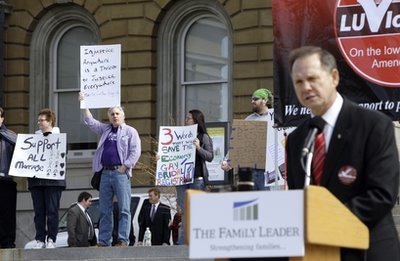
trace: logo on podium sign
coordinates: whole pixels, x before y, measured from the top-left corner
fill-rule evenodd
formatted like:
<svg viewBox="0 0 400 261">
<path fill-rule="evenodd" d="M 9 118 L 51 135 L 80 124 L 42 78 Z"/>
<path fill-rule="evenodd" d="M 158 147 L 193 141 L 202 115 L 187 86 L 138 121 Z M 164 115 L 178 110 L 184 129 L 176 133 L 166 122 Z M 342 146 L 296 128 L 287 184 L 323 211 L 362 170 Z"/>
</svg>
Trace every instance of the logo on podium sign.
<svg viewBox="0 0 400 261">
<path fill-rule="evenodd" d="M 189 254 L 190 258 L 222 258 L 245 257 L 273 257 L 304 256 L 304 212 L 303 208 L 304 195 L 302 190 L 294 190 L 290 191 L 258 192 L 210 193 L 192 194 L 190 202 L 190 235 Z M 210 214 L 204 213 L 205 208 Z"/>
</svg>

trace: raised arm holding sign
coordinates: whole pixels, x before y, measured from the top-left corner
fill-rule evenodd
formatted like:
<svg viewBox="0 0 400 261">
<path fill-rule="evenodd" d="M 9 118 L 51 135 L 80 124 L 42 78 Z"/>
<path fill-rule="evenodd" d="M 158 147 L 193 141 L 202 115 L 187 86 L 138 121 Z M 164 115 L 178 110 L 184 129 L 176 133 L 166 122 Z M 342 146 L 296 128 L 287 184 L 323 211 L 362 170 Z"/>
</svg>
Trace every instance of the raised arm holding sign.
<svg viewBox="0 0 400 261">
<path fill-rule="evenodd" d="M 112 207 L 114 196 L 116 197 L 119 206 L 118 241 L 117 245 L 126 247 L 129 243 L 129 233 L 131 225 L 130 205 L 131 195 L 131 182 L 132 172 L 141 154 L 141 141 L 137 130 L 125 123 L 125 113 L 122 107 L 118 106 L 113 106 L 107 110 L 109 122 L 105 124 L 94 118 L 87 107 L 84 111 L 84 123 L 88 128 L 99 136 L 99 143 L 93 159 L 92 168 L 93 172 L 101 172 L 102 177 L 100 181 L 99 193 L 100 201 L 100 211 L 102 216 L 99 227 L 100 227 L 98 241 L 100 246 L 110 246 L 111 242 L 112 218 Z M 83 101 L 84 96 L 80 95 L 80 100 Z"/>
</svg>

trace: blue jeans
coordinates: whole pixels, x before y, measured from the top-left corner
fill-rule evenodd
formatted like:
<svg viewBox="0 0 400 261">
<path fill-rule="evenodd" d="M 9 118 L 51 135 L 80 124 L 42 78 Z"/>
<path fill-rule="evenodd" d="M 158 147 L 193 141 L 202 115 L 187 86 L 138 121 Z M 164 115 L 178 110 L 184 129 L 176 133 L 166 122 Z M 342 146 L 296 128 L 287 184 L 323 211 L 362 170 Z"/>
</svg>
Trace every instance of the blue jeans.
<svg viewBox="0 0 400 261">
<path fill-rule="evenodd" d="M 254 184 L 254 190 L 269 190 L 269 188 L 265 186 L 265 170 L 263 169 L 253 169 L 252 172 L 252 177 Z"/>
<path fill-rule="evenodd" d="M 184 212 L 185 192 L 188 189 L 201 190 L 205 191 L 205 187 L 204 180 L 202 179 L 195 179 L 193 183 L 177 186 L 176 185 L 177 198 L 177 202 L 182 211 L 182 215 Z"/>
<path fill-rule="evenodd" d="M 49 238 L 56 242 L 58 230 L 58 221 L 59 217 L 58 213 L 60 200 L 63 188 L 64 187 L 52 186 L 38 186 L 30 189 L 33 205 L 35 215 L 34 220 L 36 232 L 35 240 L 46 242 L 46 233 L 47 235 L 47 241 Z M 47 234 L 46 231 L 46 226 L 47 228 Z"/>
<path fill-rule="evenodd" d="M 113 198 L 115 194 L 118 203 L 119 209 L 118 238 L 118 241 L 124 241 L 128 246 L 129 242 L 129 234 L 131 226 L 131 214 L 130 210 L 131 198 L 131 185 L 129 177 L 125 173 L 121 173 L 116 170 L 103 170 L 100 184 L 99 199 L 100 212 L 99 235 L 99 244 L 103 245 L 110 246 L 112 241 L 113 219 Z"/>
<path fill-rule="evenodd" d="M 176 186 L 177 198 L 177 203 L 181 209 L 182 213 L 182 222 L 181 229 L 179 229 L 178 236 L 177 244 L 180 245 L 184 244 L 184 216 L 185 212 L 184 209 L 185 195 L 185 191 L 188 189 L 203 190 L 204 192 L 205 188 L 205 184 L 203 179 L 195 179 L 193 183 L 184 185 Z"/>
</svg>

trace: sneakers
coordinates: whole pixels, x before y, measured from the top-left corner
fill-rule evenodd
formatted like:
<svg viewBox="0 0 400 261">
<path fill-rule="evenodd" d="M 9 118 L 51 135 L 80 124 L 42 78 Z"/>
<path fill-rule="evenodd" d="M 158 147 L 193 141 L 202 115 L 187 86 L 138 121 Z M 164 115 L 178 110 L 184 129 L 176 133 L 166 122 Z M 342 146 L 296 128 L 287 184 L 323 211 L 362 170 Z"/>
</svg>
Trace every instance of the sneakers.
<svg viewBox="0 0 400 261">
<path fill-rule="evenodd" d="M 48 239 L 46 246 L 46 248 L 52 249 L 55 248 L 55 244 L 52 239 Z"/>
<path fill-rule="evenodd" d="M 45 248 L 45 243 L 39 240 L 37 240 L 36 243 L 36 245 L 32 248 L 37 249 Z"/>
</svg>

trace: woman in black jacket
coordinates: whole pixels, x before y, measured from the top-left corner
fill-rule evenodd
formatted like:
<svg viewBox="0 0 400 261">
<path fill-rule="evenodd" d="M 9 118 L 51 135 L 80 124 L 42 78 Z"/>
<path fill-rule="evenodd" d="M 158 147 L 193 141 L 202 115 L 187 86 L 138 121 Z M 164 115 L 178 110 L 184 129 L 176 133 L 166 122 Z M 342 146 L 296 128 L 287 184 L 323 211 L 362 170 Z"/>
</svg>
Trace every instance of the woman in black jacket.
<svg viewBox="0 0 400 261">
<path fill-rule="evenodd" d="M 196 160 L 195 165 L 194 178 L 193 183 L 182 185 L 176 187 L 177 195 L 177 202 L 182 212 L 182 217 L 184 214 L 184 198 L 186 189 L 205 190 L 205 187 L 208 180 L 208 170 L 206 165 L 206 161 L 211 162 L 214 156 L 212 139 L 208 134 L 206 129 L 204 116 L 202 112 L 196 109 L 194 109 L 189 111 L 185 120 L 186 125 L 198 124 L 197 132 L 197 136 L 192 143 L 196 146 Z M 181 232 L 178 240 L 178 244 L 183 244 L 183 236 Z"/>
</svg>

